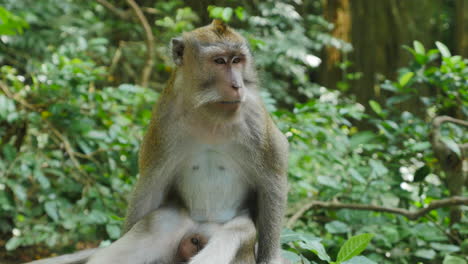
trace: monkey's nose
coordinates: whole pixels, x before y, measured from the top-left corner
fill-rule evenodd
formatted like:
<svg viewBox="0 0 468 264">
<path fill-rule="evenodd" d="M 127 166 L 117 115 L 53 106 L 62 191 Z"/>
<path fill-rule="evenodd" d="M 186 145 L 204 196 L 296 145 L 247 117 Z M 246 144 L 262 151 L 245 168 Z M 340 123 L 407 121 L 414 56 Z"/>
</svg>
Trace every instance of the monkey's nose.
<svg viewBox="0 0 468 264">
<path fill-rule="evenodd" d="M 234 81 L 231 85 L 233 89 L 237 90 L 242 87 L 241 86 L 239 83 L 235 82 Z"/>
</svg>

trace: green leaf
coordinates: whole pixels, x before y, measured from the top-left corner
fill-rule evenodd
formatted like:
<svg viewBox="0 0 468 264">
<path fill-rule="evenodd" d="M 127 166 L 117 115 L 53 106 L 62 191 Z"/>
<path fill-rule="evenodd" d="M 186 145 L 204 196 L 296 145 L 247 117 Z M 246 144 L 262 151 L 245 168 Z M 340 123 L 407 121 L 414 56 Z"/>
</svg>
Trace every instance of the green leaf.
<svg viewBox="0 0 468 264">
<path fill-rule="evenodd" d="M 447 147 L 451 150 L 459 157 L 461 157 L 461 151 L 458 145 L 455 141 L 451 139 L 446 137 L 442 137 L 441 140 Z"/>
<path fill-rule="evenodd" d="M 223 8 L 211 5 L 207 7 L 207 9 L 209 13 L 210 17 L 214 18 L 218 18 L 222 19 L 223 12 Z"/>
<path fill-rule="evenodd" d="M 416 40 L 413 43 L 414 49 L 417 54 L 419 54 L 424 55 L 425 53 L 425 49 L 421 42 L 420 42 Z"/>
<path fill-rule="evenodd" d="M 375 139 L 376 137 L 376 135 L 371 131 L 361 131 L 363 132 L 359 132 L 353 135 L 350 140 L 350 149 L 354 149 L 360 145 L 363 144 L 365 144 Z"/>
<path fill-rule="evenodd" d="M 443 57 L 451 57 L 451 54 L 449 50 L 446 45 L 445 45 L 442 43 L 438 41 L 435 42 L 435 43 L 438 49 Z"/>
<path fill-rule="evenodd" d="M 417 152 L 427 150 L 431 148 L 431 143 L 427 141 L 422 141 L 424 142 L 418 142 L 411 146 L 410 149 Z"/>
<path fill-rule="evenodd" d="M 118 225 L 112 224 L 107 224 L 106 226 L 106 230 L 108 234 L 111 239 L 118 239 L 120 237 L 121 231 Z"/>
<path fill-rule="evenodd" d="M 282 257 L 288 260 L 292 263 L 299 263 L 302 259 L 299 255 L 293 252 L 284 250 L 282 252 Z"/>
<path fill-rule="evenodd" d="M 22 18 L 15 15 L 11 13 L 4 8 L 0 6 L 0 35 L 11 35 L 22 34 L 24 29 L 29 27 L 28 23 Z"/>
<path fill-rule="evenodd" d="M 443 264 L 467 264 L 467 261 L 462 258 L 454 256 L 448 255 L 446 255 L 443 261 Z"/>
<path fill-rule="evenodd" d="M 413 254 L 416 256 L 422 258 L 431 260 L 436 256 L 436 252 L 434 250 L 430 249 L 419 249 Z"/>
<path fill-rule="evenodd" d="M 36 167 L 33 174 L 35 178 L 39 183 L 42 189 L 46 189 L 50 188 L 50 182 L 48 178 L 43 174 L 42 170 L 38 167 Z"/>
<path fill-rule="evenodd" d="M 399 78 L 399 84 L 401 87 L 405 87 L 409 81 L 413 78 L 414 74 L 413 72 L 408 72 L 406 73 Z"/>
<path fill-rule="evenodd" d="M 348 172 L 351 176 L 352 178 L 361 183 L 366 183 L 366 181 L 356 169 L 352 168 L 351 167 L 348 171 Z"/>
<path fill-rule="evenodd" d="M 301 241 L 305 242 L 312 241 L 321 241 L 321 239 L 317 237 L 311 236 L 313 235 L 303 233 L 295 232 L 289 229 L 284 229 L 281 234 L 281 244 L 286 244 L 295 241 Z"/>
<path fill-rule="evenodd" d="M 371 108 L 372 108 L 374 112 L 378 114 L 380 116 L 382 113 L 382 109 L 379 103 L 373 100 L 369 100 L 369 104 Z"/>
<path fill-rule="evenodd" d="M 431 171 L 430 168 L 426 165 L 423 166 L 417 169 L 414 175 L 414 182 L 420 182 L 424 180 L 426 176 L 430 174 Z"/>
<path fill-rule="evenodd" d="M 330 256 L 327 254 L 325 249 L 323 245 L 318 241 L 306 241 L 308 242 L 303 242 L 299 243 L 299 245 L 301 248 L 309 250 L 315 254 L 322 260 L 330 262 L 331 260 Z"/>
<path fill-rule="evenodd" d="M 229 22 L 230 21 L 233 14 L 233 9 L 229 7 L 228 7 L 224 8 L 224 9 L 222 13 L 222 18 L 225 22 Z"/>
<path fill-rule="evenodd" d="M 349 260 L 342 263 L 343 264 L 378 264 L 372 260 L 369 259 L 363 256 L 356 256 Z"/>
<path fill-rule="evenodd" d="M 246 13 L 243 7 L 240 6 L 236 8 L 234 12 L 235 12 L 235 14 L 239 20 L 244 21 L 246 17 Z"/>
<path fill-rule="evenodd" d="M 337 234 L 346 233 L 350 230 L 347 224 L 344 223 L 340 221 L 333 221 L 331 222 L 326 224 L 325 227 L 328 232 L 332 234 Z"/>
<path fill-rule="evenodd" d="M 59 217 L 57 203 L 56 201 L 49 201 L 45 203 L 44 207 L 47 214 L 50 217 L 56 222 L 59 220 Z"/>
<path fill-rule="evenodd" d="M 358 255 L 363 251 L 364 251 L 374 235 L 369 233 L 365 233 L 363 234 L 357 235 L 352 237 L 347 241 L 345 243 L 340 249 L 337 258 L 337 262 L 340 263 L 348 260 Z"/>
<path fill-rule="evenodd" d="M 430 245 L 432 248 L 442 252 L 449 253 L 451 253 L 460 251 L 460 247 L 459 247 L 455 245 L 449 244 L 445 244 L 433 242 L 434 243 L 430 243 Z"/>
<path fill-rule="evenodd" d="M 22 239 L 19 238 L 21 237 L 17 237 L 15 236 L 8 240 L 8 241 L 5 246 L 5 248 L 9 251 L 16 249 L 21 244 L 22 240 Z"/>
<path fill-rule="evenodd" d="M 11 188 L 16 197 L 21 201 L 26 201 L 27 197 L 27 192 L 25 188 L 21 185 L 17 184 L 14 184 Z"/>
</svg>

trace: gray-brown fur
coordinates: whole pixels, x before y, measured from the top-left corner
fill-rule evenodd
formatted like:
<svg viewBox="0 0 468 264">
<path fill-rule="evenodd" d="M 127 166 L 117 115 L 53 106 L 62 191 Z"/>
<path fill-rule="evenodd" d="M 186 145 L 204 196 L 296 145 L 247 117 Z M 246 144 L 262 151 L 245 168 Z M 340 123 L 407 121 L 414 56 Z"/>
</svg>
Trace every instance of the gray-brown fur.
<svg viewBox="0 0 468 264">
<path fill-rule="evenodd" d="M 202 220 L 222 225 L 214 234 L 204 249 L 191 260 L 190 264 L 213 264 L 221 261 L 233 263 L 253 263 L 255 239 L 258 231 L 258 252 L 255 263 L 272 264 L 281 263 L 279 238 L 287 194 L 287 184 L 286 180 L 288 143 L 267 113 L 258 93 L 256 71 L 246 40 L 233 30 L 219 21 L 215 20 L 212 24 L 184 34 L 182 38 L 173 41 L 176 69 L 154 109 L 153 116 L 139 154 L 140 176 L 130 200 L 125 227 L 127 237 L 135 235 L 132 227 L 149 213 L 157 215 L 159 209 L 173 203 L 172 197 L 181 196 L 185 202 L 176 204 L 177 210 L 187 210 L 191 221 L 197 222 L 190 206 L 200 209 Z M 189 206 L 193 194 L 186 182 L 193 184 L 201 197 L 206 197 L 207 205 L 199 202 Z M 187 175 L 187 171 L 207 182 L 206 186 L 190 180 Z M 204 160 L 205 156 L 219 161 L 214 170 L 208 166 L 211 162 Z M 179 241 L 183 236 L 159 238 Z M 232 185 L 232 190 L 222 186 L 223 180 Z M 212 190 L 213 186 L 220 180 L 220 190 Z M 150 222 L 157 229 L 165 223 Z M 188 159 L 200 164 L 187 164 Z M 213 178 L 214 183 L 205 177 L 227 177 Z M 222 209 L 225 200 L 227 209 Z M 230 237 L 237 240 L 231 242 Z M 246 210 L 252 214 L 246 215 Z"/>
</svg>

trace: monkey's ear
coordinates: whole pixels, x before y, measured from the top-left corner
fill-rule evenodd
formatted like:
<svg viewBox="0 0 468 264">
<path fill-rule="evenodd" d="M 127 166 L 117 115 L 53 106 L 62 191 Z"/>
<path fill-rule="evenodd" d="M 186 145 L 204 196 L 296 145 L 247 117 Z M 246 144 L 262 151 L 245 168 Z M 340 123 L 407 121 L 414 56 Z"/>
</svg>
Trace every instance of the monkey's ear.
<svg viewBox="0 0 468 264">
<path fill-rule="evenodd" d="M 185 45 L 182 37 L 178 37 L 176 38 L 172 38 L 171 41 L 171 45 L 172 55 L 174 63 L 178 66 L 182 65 L 184 49 Z"/>
</svg>

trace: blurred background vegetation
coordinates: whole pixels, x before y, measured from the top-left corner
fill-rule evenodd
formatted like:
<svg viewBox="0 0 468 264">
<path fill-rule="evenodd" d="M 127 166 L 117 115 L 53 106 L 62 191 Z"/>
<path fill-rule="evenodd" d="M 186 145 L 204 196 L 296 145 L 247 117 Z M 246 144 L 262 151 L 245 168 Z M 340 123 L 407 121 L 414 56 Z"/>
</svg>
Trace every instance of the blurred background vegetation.
<svg viewBox="0 0 468 264">
<path fill-rule="evenodd" d="M 71 0 L 0 0 L 0 263 L 16 263 L 107 244 L 119 237 L 128 195 L 137 177 L 137 152 L 151 113 L 151 108 L 173 68 L 168 49 L 169 40 L 185 31 L 207 24 L 214 18 L 222 19 L 241 32 L 250 42 L 261 77 L 262 91 L 266 104 L 290 142 L 289 203 L 283 240 L 284 254 L 296 263 L 329 263 L 333 259 L 345 263 L 423 263 L 466 264 L 468 259 L 467 176 L 468 135 L 466 131 L 468 109 L 468 2 L 464 0 L 318 0 L 188 1 L 176 0 L 162 1 L 140 0 L 133 7 L 130 0 L 75 1 Z M 337 253 L 345 241 L 354 235 L 364 233 L 375 234 L 363 254 L 348 261 Z M 415 215 L 409 213 L 426 207 L 433 201 L 443 202 L 434 210 Z M 381 212 L 391 208 L 401 208 L 409 211 Z M 465 205 L 448 208 L 449 204 Z"/>
</svg>

